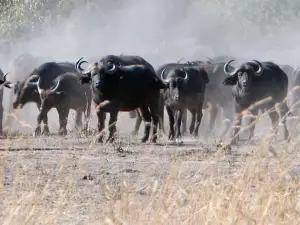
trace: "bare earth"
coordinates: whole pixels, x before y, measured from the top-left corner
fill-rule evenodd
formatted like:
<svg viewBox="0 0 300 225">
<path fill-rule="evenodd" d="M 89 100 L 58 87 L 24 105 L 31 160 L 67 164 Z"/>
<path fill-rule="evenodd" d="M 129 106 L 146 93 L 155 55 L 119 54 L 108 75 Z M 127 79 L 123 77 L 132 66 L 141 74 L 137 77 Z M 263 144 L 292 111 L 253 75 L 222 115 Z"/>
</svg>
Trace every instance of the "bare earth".
<svg viewBox="0 0 300 225">
<path fill-rule="evenodd" d="M 113 144 L 93 144 L 94 137 L 85 138 L 71 134 L 65 137 L 55 136 L 34 138 L 29 136 L 0 139 L 0 162 L 1 168 L 0 176 L 2 180 L 0 184 L 1 201 L 0 210 L 0 224 L 164 224 L 196 224 L 200 221 L 212 221 L 207 224 L 230 224 L 230 218 L 239 218 L 240 224 L 257 224 L 263 216 L 264 204 L 260 210 L 251 210 L 245 201 L 252 201 L 254 192 L 261 197 L 261 191 L 268 193 L 269 187 L 274 182 L 274 165 L 282 167 L 284 183 L 288 186 L 298 172 L 299 153 L 297 149 L 292 149 L 280 142 L 274 146 L 275 152 L 271 148 L 256 144 L 243 144 L 238 147 L 234 147 L 230 153 L 218 147 L 214 141 L 198 141 L 188 138 L 184 138 L 184 144 L 180 146 L 168 143 L 165 137 L 160 138 L 157 144 L 139 144 L 139 137 L 130 139 L 129 135 L 123 135 Z M 298 201 L 294 196 L 292 220 L 282 215 L 281 224 L 297 224 L 299 217 L 298 212 L 295 208 Z M 234 209 L 219 205 L 220 202 L 237 201 L 241 196 L 242 202 Z M 273 210 L 266 211 L 265 220 L 275 225 L 278 220 L 266 220 L 273 217 Z M 248 210 L 249 215 L 240 216 L 235 210 Z M 214 189 L 216 184 L 214 179 L 219 179 L 218 184 L 222 184 L 222 192 L 218 189 Z M 262 180 L 256 180 L 260 175 L 252 179 L 252 175 L 256 173 L 262 174 Z M 211 214 L 210 207 L 217 211 L 215 216 Z M 234 186 L 235 190 L 227 189 L 227 185 Z M 279 189 L 283 185 L 275 179 Z M 219 200 L 213 200 L 215 196 L 223 196 Z M 176 211 L 169 212 L 171 205 Z M 175 195 L 173 191 L 179 191 L 180 195 Z M 294 184 L 299 186 L 297 179 Z M 291 170 L 296 170 L 292 175 Z M 230 210 L 235 212 L 231 215 Z"/>
</svg>

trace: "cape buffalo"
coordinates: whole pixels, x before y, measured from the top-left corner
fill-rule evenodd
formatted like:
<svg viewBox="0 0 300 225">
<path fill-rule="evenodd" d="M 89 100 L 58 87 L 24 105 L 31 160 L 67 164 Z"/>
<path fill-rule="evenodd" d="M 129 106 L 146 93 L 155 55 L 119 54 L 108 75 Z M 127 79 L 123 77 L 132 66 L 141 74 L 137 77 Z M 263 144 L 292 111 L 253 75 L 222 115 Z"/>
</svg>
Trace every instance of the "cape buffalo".
<svg viewBox="0 0 300 225">
<path fill-rule="evenodd" d="M 207 134 L 211 133 L 215 124 L 216 118 L 218 114 L 220 108 L 222 108 L 224 113 L 224 126 L 221 132 L 221 137 L 225 134 L 229 127 L 229 123 L 233 118 L 232 114 L 233 110 L 233 99 L 230 88 L 229 89 L 221 84 L 225 76 L 223 68 L 226 62 L 215 61 L 214 62 L 214 58 L 206 61 L 193 61 L 182 63 L 169 63 L 163 65 L 157 69 L 157 74 L 160 75 L 164 69 L 166 73 L 170 70 L 177 68 L 182 68 L 186 66 L 192 66 L 201 68 L 203 67 L 207 73 L 209 79 L 209 83 L 207 83 L 204 101 L 202 108 L 208 110 L 208 127 Z M 187 113 L 185 108 L 183 115 L 182 124 L 182 133 L 184 134 L 186 131 L 186 127 Z M 233 67 L 230 68 L 233 70 Z"/>
<path fill-rule="evenodd" d="M 287 114 L 289 110 L 285 100 L 287 96 L 288 86 L 288 78 L 284 71 L 279 66 L 272 62 L 261 62 L 254 60 L 242 64 L 231 72 L 228 71 L 228 67 L 233 60 L 229 60 L 224 66 L 224 72 L 229 76 L 224 79 L 223 85 L 233 85 L 233 93 L 235 101 L 235 121 L 233 125 L 233 132 L 231 138 L 230 144 L 236 144 L 238 141 L 238 137 L 237 133 L 239 132 L 242 119 L 242 112 L 247 109 L 256 117 L 260 108 L 263 111 L 267 110 L 273 126 L 275 133 L 277 132 L 277 127 L 279 120 L 279 116 L 281 116 L 284 130 L 284 139 L 287 140 L 289 136 L 289 133 L 286 126 L 285 114 Z M 254 136 L 254 124 L 250 129 L 250 135 L 249 140 Z M 280 115 L 277 114 L 275 104 L 279 103 Z M 251 124 L 256 120 L 252 116 L 248 123 Z"/>
<path fill-rule="evenodd" d="M 53 85 L 53 79 L 64 73 L 69 72 L 77 72 L 75 68 L 75 64 L 66 62 L 47 62 L 42 64 L 36 68 L 26 77 L 24 81 L 19 81 L 15 83 L 10 83 L 10 87 L 14 87 L 14 95 L 13 108 L 15 109 L 22 108 L 25 104 L 29 102 L 33 102 L 37 104 L 38 109 L 40 110 L 41 104 L 41 100 L 37 84 L 39 78 L 41 77 L 42 85 L 40 81 L 40 90 L 44 89 L 49 88 L 49 85 Z M 38 116 L 37 123 L 38 123 L 37 127 L 35 131 L 35 135 L 41 135 L 41 127 L 40 129 L 41 120 L 42 118 L 44 125 L 43 134 L 49 135 L 49 131 L 47 113 L 42 116 Z M 77 111 L 76 114 L 76 126 L 82 126 L 82 111 Z"/>
<path fill-rule="evenodd" d="M 105 126 L 105 113 L 110 113 L 109 128 L 109 134 L 107 141 L 112 142 L 114 139 L 114 134 L 116 131 L 116 124 L 118 113 L 121 111 L 130 111 L 139 109 L 145 123 L 144 137 L 140 141 L 145 142 L 149 139 L 151 123 L 151 116 L 153 121 L 153 135 L 150 140 L 155 143 L 157 139 L 158 109 L 160 89 L 165 88 L 164 83 L 155 74 L 154 70 L 144 65 L 137 65 L 123 66 L 107 59 L 109 57 L 105 57 L 98 62 L 93 63 L 89 65 L 88 69 L 84 70 L 80 67 L 82 63 L 88 63 L 80 58 L 76 64 L 76 69 L 83 75 L 80 79 L 82 83 L 91 83 L 93 94 L 93 100 L 97 107 L 96 111 L 98 118 L 98 130 L 100 134 L 98 141 L 103 142 L 103 136 L 101 133 Z"/>
<path fill-rule="evenodd" d="M 210 59 L 207 61 L 193 61 L 189 63 L 203 67 L 206 71 L 209 78 L 209 82 L 206 87 L 205 99 L 204 103 L 203 108 L 208 110 L 208 128 L 207 132 L 208 134 L 212 132 L 214 127 L 217 116 L 220 111 L 220 108 L 223 109 L 223 128 L 221 132 L 221 138 L 229 128 L 229 121 L 233 121 L 233 98 L 231 92 L 231 90 L 221 84 L 223 80 L 226 75 L 223 68 L 226 63 L 221 61 L 225 56 L 222 57 L 217 57 L 218 61 L 215 61 L 214 58 Z M 235 69 L 229 65 L 229 70 Z"/>
<path fill-rule="evenodd" d="M 56 108 L 58 112 L 59 116 L 59 122 L 60 126 L 59 131 L 59 135 L 67 135 L 67 121 L 70 109 L 74 109 L 81 114 L 84 113 L 85 120 L 84 129 L 85 133 L 88 127 L 88 123 L 90 116 L 92 96 L 90 85 L 86 85 L 86 84 L 82 87 L 79 81 L 77 72 L 75 73 L 67 72 L 57 77 L 52 81 L 55 86 L 47 89 L 41 89 L 40 85 L 41 77 L 38 79 L 37 86 L 39 94 L 40 94 L 41 102 L 40 112 L 38 117 L 38 121 L 41 121 L 43 117 L 47 115 L 51 108 Z M 41 132 L 40 124 L 37 125 L 36 132 Z"/>
<path fill-rule="evenodd" d="M 201 122 L 202 116 L 202 107 L 204 102 L 204 98 L 206 86 L 209 81 L 208 75 L 204 68 L 197 66 L 187 65 L 183 67 L 176 68 L 176 66 L 170 69 L 164 68 L 161 74 L 161 78 L 168 86 L 164 93 L 166 107 L 169 118 L 170 128 L 169 135 L 169 139 L 175 139 L 177 143 L 181 137 L 181 132 L 180 128 L 184 111 L 185 108 L 189 110 L 192 115 L 191 123 L 189 129 L 191 134 L 198 137 L 198 130 Z M 176 132 L 175 134 L 174 126 L 174 122 L 175 124 Z M 174 114 L 176 114 L 176 120 L 175 122 Z"/>
<path fill-rule="evenodd" d="M 154 71 L 154 69 L 152 65 L 144 59 L 142 57 L 138 56 L 126 55 L 123 54 L 119 56 L 113 55 L 108 55 L 102 58 L 101 61 L 104 62 L 112 62 L 117 65 L 121 66 L 136 65 L 143 65 Z M 137 110 L 129 112 L 129 117 L 132 118 L 136 118 L 136 122 L 134 128 L 133 132 L 132 130 L 132 135 L 136 135 L 137 134 L 142 121 L 142 119 L 141 114 L 137 111 L 139 110 Z M 164 106 L 163 97 L 162 94 L 160 98 L 159 111 L 159 128 L 163 133 L 165 132 L 164 127 Z"/>
</svg>

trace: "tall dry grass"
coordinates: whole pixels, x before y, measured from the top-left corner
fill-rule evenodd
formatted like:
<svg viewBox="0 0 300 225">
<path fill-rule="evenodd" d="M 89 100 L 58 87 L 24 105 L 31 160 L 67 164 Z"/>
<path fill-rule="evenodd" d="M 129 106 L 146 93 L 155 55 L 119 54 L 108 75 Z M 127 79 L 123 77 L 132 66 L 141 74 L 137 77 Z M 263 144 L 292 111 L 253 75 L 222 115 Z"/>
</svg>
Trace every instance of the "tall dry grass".
<svg viewBox="0 0 300 225">
<path fill-rule="evenodd" d="M 119 159 L 110 147 L 85 149 L 84 152 L 75 150 L 61 151 L 60 154 L 50 152 L 1 152 L 1 174 L 0 191 L 2 198 L 0 220 L 2 224 L 299 224 L 299 191 L 300 185 L 299 180 L 300 170 L 296 168 L 299 157 L 298 148 L 288 150 L 286 145 L 276 147 L 276 157 L 268 151 L 269 146 L 261 144 L 244 154 L 237 152 L 230 156 L 225 155 L 222 150 L 210 152 L 205 159 L 208 163 L 204 171 L 200 166 L 196 172 L 183 176 L 183 161 L 174 156 L 166 175 L 160 178 L 154 176 L 148 177 L 147 170 L 140 173 L 138 179 L 145 181 L 145 185 L 138 188 L 139 181 L 131 181 L 120 173 L 117 183 L 112 182 L 108 174 L 112 172 L 109 167 L 105 168 L 108 172 L 102 173 L 100 179 L 89 180 L 89 175 L 84 182 L 79 175 L 85 174 L 83 168 L 87 162 L 83 158 L 107 150 L 110 154 L 111 160 L 117 163 Z M 149 151 L 159 152 L 164 148 L 150 147 Z M 94 171 L 90 171 L 94 177 L 97 170 L 96 164 Z M 25 160 L 30 161 L 34 165 L 30 165 Z M 190 162 L 195 162 L 191 155 Z M 19 142 L 24 144 L 25 140 Z"/>
</svg>

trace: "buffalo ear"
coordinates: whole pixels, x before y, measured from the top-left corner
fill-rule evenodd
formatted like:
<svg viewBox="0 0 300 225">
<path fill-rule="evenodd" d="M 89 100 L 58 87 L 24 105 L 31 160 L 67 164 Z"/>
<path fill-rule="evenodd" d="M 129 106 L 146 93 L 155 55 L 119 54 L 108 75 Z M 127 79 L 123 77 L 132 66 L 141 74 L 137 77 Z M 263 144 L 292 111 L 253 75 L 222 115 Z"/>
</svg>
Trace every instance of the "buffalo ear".
<svg viewBox="0 0 300 225">
<path fill-rule="evenodd" d="M 224 85 L 235 85 L 236 84 L 238 79 L 237 78 L 236 76 L 228 76 L 228 78 L 227 76 L 223 82 Z"/>
</svg>

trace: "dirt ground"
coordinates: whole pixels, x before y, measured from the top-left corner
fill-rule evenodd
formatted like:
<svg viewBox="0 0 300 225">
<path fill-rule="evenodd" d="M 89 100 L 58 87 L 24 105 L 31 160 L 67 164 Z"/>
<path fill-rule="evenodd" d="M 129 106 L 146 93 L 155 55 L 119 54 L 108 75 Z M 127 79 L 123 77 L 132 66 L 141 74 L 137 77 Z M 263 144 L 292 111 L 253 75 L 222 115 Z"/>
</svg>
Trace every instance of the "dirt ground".
<svg viewBox="0 0 300 225">
<path fill-rule="evenodd" d="M 257 144 L 242 144 L 238 147 L 234 147 L 230 153 L 217 148 L 216 140 L 193 140 L 188 137 L 184 138 L 184 144 L 180 146 L 167 142 L 165 136 L 161 137 L 157 144 L 139 144 L 139 137 L 131 137 L 124 131 L 114 144 L 94 144 L 94 137 L 87 138 L 74 134 L 63 137 L 55 136 L 34 138 L 30 135 L 6 138 L 0 140 L 0 176 L 3 180 L 0 185 L 1 200 L 0 211 L 0 224 L 56 224 L 100 224 L 113 214 L 116 202 L 123 198 L 124 187 L 134 202 L 142 202 L 147 200 L 154 185 L 160 186 L 165 184 L 174 171 L 178 183 L 189 181 L 196 184 L 209 176 L 228 176 L 236 172 L 245 164 L 257 160 L 256 154 L 259 148 Z M 260 155 L 261 159 L 271 162 L 278 153 L 270 151 Z M 294 161 L 286 163 L 296 165 L 300 155 L 295 153 L 292 157 Z"/>
</svg>

